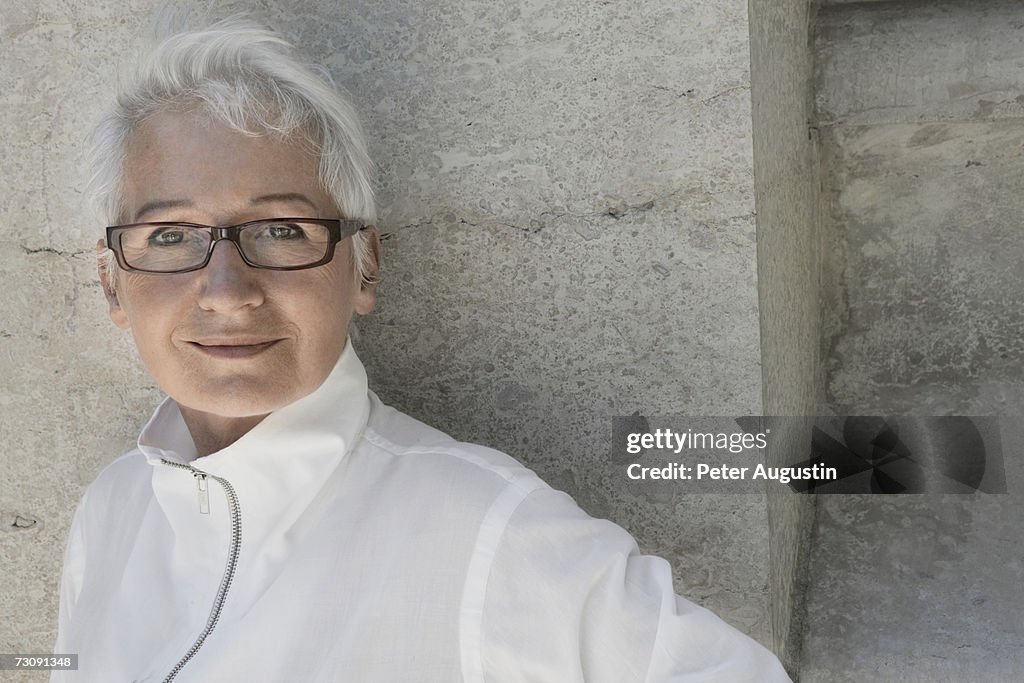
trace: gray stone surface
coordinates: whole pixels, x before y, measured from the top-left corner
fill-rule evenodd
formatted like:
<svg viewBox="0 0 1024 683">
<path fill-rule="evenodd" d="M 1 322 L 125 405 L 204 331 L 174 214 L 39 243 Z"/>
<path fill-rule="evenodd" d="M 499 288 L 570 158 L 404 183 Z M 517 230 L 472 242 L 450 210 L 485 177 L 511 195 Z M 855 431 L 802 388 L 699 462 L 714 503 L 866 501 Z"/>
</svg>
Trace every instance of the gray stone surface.
<svg viewBox="0 0 1024 683">
<path fill-rule="evenodd" d="M 815 52 L 817 109 L 820 125 L 1018 118 L 1024 115 L 1024 98 L 1020 98 L 1024 67 L 1024 20 L 1019 3 L 1014 0 L 946 0 L 942 2 L 893 2 L 825 8 L 817 15 Z"/>
<path fill-rule="evenodd" d="M 768 415 L 816 415 L 820 410 L 823 382 L 819 352 L 821 332 L 819 293 L 820 250 L 817 148 L 807 126 L 811 111 L 811 55 L 808 47 L 809 5 L 805 0 L 754 0 L 750 5 L 753 121 L 764 413 Z M 813 498 L 794 496 L 781 487 L 772 490 L 768 501 L 771 547 L 771 615 L 776 649 L 791 674 L 799 668 L 802 629 L 803 593 L 813 512 Z M 767 454 L 769 462 L 792 461 L 787 457 L 795 445 L 806 443 L 806 431 L 795 425 L 784 434 L 773 435 Z"/>
<path fill-rule="evenodd" d="M 1024 650 L 1021 646 L 1021 583 L 1024 573 L 1019 554 L 1021 495 L 956 496 L 827 496 L 818 502 L 818 524 L 815 537 L 801 683 L 860 683 L 901 681 L 917 683 L 1001 682 L 1018 680 L 1024 667 Z M 1020 467 L 1010 485 L 1021 491 Z"/>
<path fill-rule="evenodd" d="M 1019 236 L 1021 119 L 1024 10 L 1018 2 L 949 2 L 835 9 L 821 13 L 816 47 L 818 108 L 830 218 L 826 278 L 829 401 L 840 414 L 1020 414 L 1024 408 L 1020 303 L 1024 290 L 1020 267 L 1024 252 Z M 802 681 L 1001 681 L 1018 679 L 1024 664 L 1020 562 L 1016 555 L 1024 513 L 1021 504 L 1022 462 L 1017 451 L 1006 454 L 1010 495 L 885 498 L 823 497 L 819 502 Z"/>
<path fill-rule="evenodd" d="M 1019 171 L 1024 128 L 1018 120 L 984 122 L 948 122 L 834 127 L 829 136 L 828 184 L 833 196 L 833 219 L 841 234 L 842 284 L 847 306 L 840 320 L 831 358 L 830 394 L 838 411 L 899 412 L 926 414 L 971 414 L 1012 411 L 1013 405 L 996 405 L 981 393 L 993 383 L 1021 383 L 1024 378 L 1024 319 L 1019 309 L 1024 280 L 1020 266 L 1023 255 L 1017 221 L 1024 181 Z"/>
<path fill-rule="evenodd" d="M 906 5 L 912 2 L 927 2 L 930 0 L 815 0 L 810 0 L 818 6 L 824 8 L 828 8 L 836 6 L 844 7 L 854 5 L 880 6 L 883 4 L 902 5 Z"/>
<path fill-rule="evenodd" d="M 757 414 L 761 407 L 746 10 L 743 0 L 618 3 L 387 2 L 260 2 L 244 4 L 298 41 L 350 91 L 363 115 L 374 155 L 381 167 L 381 228 L 388 233 L 379 310 L 360 323 L 359 350 L 383 399 L 458 436 L 508 450 L 595 514 L 612 518 L 632 530 L 645 550 L 667 556 L 676 566 L 679 590 L 767 643 L 767 543 L 764 496 L 650 498 L 631 491 L 607 455 L 612 414 Z M 8 147 L 0 159 L 3 280 L 0 419 L 3 512 L 39 520 L 34 527 L 1 532 L 4 583 L 0 590 L 0 611 L 17 617 L 0 621 L 0 650 L 45 650 L 52 644 L 60 557 L 70 513 L 83 488 L 103 466 L 129 447 L 159 397 L 124 338 L 107 322 L 91 254 L 101 224 L 83 208 L 80 141 L 113 83 L 114 67 L 156 2 L 45 1 L 0 7 L 0 132 Z"/>
</svg>

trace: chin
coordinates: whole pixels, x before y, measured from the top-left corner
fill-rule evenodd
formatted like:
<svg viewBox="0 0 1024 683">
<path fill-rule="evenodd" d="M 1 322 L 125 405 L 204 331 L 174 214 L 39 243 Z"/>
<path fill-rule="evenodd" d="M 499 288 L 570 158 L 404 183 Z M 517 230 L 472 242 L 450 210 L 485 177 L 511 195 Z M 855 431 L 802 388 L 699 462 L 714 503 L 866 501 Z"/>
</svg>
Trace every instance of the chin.
<svg viewBox="0 0 1024 683">
<path fill-rule="evenodd" d="M 303 394 L 300 388 L 291 383 L 282 383 L 242 379 L 229 381 L 218 381 L 212 386 L 206 386 L 198 391 L 193 387 L 191 391 L 181 392 L 183 400 L 175 399 L 181 404 L 202 412 L 227 418 L 242 418 L 265 415 L 299 399 Z"/>
<path fill-rule="evenodd" d="M 287 404 L 289 402 L 275 402 L 240 404 L 224 401 L 218 401 L 208 405 L 202 405 L 196 409 L 204 413 L 227 419 L 242 419 L 266 416 Z"/>
</svg>

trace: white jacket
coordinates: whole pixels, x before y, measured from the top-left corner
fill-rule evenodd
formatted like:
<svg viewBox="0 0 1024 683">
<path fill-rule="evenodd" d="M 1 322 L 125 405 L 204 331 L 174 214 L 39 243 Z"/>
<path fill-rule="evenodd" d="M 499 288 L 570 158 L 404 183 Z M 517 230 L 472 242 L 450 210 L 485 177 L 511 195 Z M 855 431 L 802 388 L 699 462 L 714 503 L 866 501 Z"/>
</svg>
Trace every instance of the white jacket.
<svg viewBox="0 0 1024 683">
<path fill-rule="evenodd" d="M 175 401 L 166 399 L 143 430 L 137 448 L 116 460 L 88 487 L 75 514 L 66 550 L 56 653 L 79 653 L 78 672 L 55 672 L 51 681 L 143 682 L 203 682 L 608 681 L 674 681 L 728 683 L 789 681 L 774 655 L 703 608 L 674 596 L 669 566 L 663 559 L 640 555 L 630 534 L 609 521 L 593 519 L 510 457 L 484 447 L 461 443 L 383 404 L 368 390 L 364 368 L 349 345 L 324 384 L 310 395 L 270 415 L 232 446 L 199 459 Z"/>
</svg>

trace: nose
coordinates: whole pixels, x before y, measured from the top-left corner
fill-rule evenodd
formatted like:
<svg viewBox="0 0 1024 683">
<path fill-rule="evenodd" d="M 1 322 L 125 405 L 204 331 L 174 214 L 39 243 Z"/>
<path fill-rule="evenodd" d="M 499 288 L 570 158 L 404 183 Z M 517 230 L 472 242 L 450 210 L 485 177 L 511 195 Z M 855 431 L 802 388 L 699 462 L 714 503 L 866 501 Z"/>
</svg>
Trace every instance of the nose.
<svg viewBox="0 0 1024 683">
<path fill-rule="evenodd" d="M 258 270 L 247 265 L 242 259 L 237 246 L 228 240 L 222 239 L 215 244 L 209 261 L 205 268 L 198 271 L 201 275 L 201 286 L 198 303 L 201 309 L 213 311 L 230 312 L 245 308 L 258 306 L 263 303 L 264 296 Z"/>
</svg>

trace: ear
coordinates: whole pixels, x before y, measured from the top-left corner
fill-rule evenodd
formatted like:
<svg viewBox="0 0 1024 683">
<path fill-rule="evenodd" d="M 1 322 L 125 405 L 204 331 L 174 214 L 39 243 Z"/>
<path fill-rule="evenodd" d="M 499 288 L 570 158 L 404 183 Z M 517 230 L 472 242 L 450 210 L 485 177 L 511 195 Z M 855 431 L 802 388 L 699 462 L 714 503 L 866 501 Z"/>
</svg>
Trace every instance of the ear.
<svg viewBox="0 0 1024 683">
<path fill-rule="evenodd" d="M 371 225 L 362 230 L 370 251 L 363 263 L 363 269 L 366 276 L 360 284 L 360 291 L 355 294 L 354 311 L 360 315 L 366 315 L 372 310 L 375 304 L 375 292 L 380 272 L 380 239 L 378 230 Z"/>
<path fill-rule="evenodd" d="M 116 326 L 125 330 L 130 328 L 130 323 L 124 310 L 121 306 L 113 284 L 108 276 L 104 255 L 108 251 L 104 239 L 99 239 L 96 246 L 98 274 L 105 297 L 107 299 L 109 316 Z"/>
</svg>

